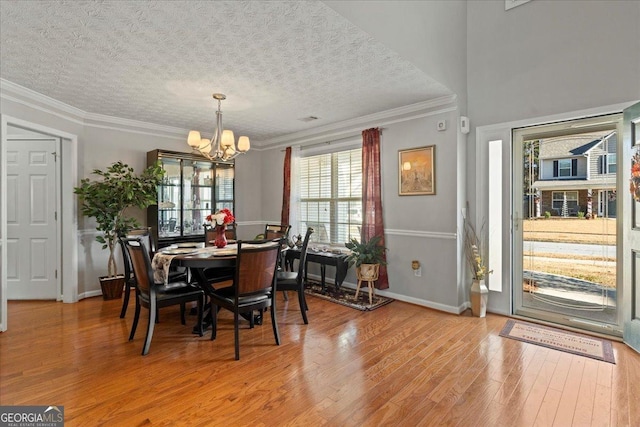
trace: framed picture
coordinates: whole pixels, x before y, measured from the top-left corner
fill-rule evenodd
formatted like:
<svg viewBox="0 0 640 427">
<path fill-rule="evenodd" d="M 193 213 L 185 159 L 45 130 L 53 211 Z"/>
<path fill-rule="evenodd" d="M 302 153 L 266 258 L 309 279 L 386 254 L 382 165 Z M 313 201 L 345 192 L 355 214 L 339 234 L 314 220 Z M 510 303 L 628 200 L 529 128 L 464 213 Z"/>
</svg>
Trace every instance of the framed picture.
<svg viewBox="0 0 640 427">
<path fill-rule="evenodd" d="M 399 195 L 435 195 L 435 145 L 429 146 L 403 150 L 399 150 Z"/>
</svg>

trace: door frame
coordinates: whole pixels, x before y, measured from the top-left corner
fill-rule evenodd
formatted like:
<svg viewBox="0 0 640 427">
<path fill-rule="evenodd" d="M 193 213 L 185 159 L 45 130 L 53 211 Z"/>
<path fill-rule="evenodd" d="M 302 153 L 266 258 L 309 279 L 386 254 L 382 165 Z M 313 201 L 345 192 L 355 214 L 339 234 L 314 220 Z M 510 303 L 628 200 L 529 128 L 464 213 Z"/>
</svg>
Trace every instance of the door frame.
<svg viewBox="0 0 640 427">
<path fill-rule="evenodd" d="M 504 284 L 501 291 L 490 290 L 490 294 L 487 307 L 488 311 L 508 316 L 513 316 L 514 300 L 512 291 L 513 285 L 513 254 L 511 249 L 511 238 L 514 221 L 511 210 L 511 180 L 507 178 L 512 176 L 511 160 L 512 146 L 512 129 L 581 118 L 622 112 L 625 108 L 636 103 L 632 101 L 617 104 L 551 115 L 481 126 L 476 128 L 475 145 L 475 175 L 469 174 L 469 187 L 475 189 L 475 219 L 481 223 L 488 218 L 488 201 L 490 191 L 502 191 L 502 216 L 505 220 L 500 231 L 503 250 L 500 260 L 492 260 L 494 272 L 499 269 L 502 274 Z M 502 188 L 498 189 L 490 189 L 487 183 L 488 171 L 488 151 L 489 141 L 502 140 L 503 175 Z M 623 292 L 629 292 L 628 285 L 622 283 Z M 472 151 L 469 156 L 474 156 Z"/>
<path fill-rule="evenodd" d="M 0 252 L 0 332 L 6 331 L 8 327 L 7 304 L 7 258 L 5 241 L 7 234 L 7 201 L 6 196 L 7 166 L 6 161 L 7 139 L 7 131 L 9 125 L 18 127 L 59 138 L 61 148 L 57 166 L 60 176 L 59 188 L 60 192 L 59 199 L 58 226 L 60 238 L 61 270 L 60 277 L 63 302 L 68 303 L 78 302 L 78 256 L 77 229 L 78 219 L 76 202 L 73 191 L 78 175 L 78 139 L 76 135 L 46 126 L 9 116 L 5 114 L 0 114 Z"/>
</svg>

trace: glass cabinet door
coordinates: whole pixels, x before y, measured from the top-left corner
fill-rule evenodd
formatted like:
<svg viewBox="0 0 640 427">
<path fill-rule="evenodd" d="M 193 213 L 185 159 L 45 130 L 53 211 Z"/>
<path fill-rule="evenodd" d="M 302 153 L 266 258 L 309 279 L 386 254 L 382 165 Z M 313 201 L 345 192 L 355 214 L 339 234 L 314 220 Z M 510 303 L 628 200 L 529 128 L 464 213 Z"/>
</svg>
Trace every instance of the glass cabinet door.
<svg viewBox="0 0 640 427">
<path fill-rule="evenodd" d="M 184 209 L 184 215 L 182 225 L 184 236 L 197 235 L 203 235 L 204 231 L 203 226 L 206 216 L 212 212 L 212 194 L 214 170 L 211 162 L 184 160 L 183 167 Z"/>
<path fill-rule="evenodd" d="M 192 154 L 161 150 L 154 150 L 147 153 L 147 163 L 149 167 L 159 161 L 165 173 L 162 181 L 158 187 L 158 204 L 147 208 L 147 222 L 151 227 L 159 247 L 183 241 L 198 241 L 204 237 L 204 225 L 206 216 L 225 207 L 234 212 L 234 163 L 218 163 Z"/>
<path fill-rule="evenodd" d="M 164 178 L 158 189 L 158 233 L 160 237 L 169 237 L 180 236 L 180 229 L 182 221 L 181 212 L 182 201 L 181 186 L 181 168 L 180 159 L 162 158 L 161 165 L 165 172 Z"/>
</svg>

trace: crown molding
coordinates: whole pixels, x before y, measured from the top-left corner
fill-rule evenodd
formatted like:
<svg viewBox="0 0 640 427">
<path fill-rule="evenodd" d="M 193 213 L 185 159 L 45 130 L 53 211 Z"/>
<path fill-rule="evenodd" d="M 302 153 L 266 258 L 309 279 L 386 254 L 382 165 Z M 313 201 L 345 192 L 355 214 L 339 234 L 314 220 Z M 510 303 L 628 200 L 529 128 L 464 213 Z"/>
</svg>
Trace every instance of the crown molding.
<svg viewBox="0 0 640 427">
<path fill-rule="evenodd" d="M 253 148 L 257 151 L 285 147 L 294 143 L 298 145 L 304 145 L 360 135 L 363 129 L 370 127 L 379 127 L 400 122 L 457 110 L 456 100 L 457 96 L 453 94 L 434 99 L 330 124 L 303 131 L 296 132 L 267 140 L 252 142 Z M 119 130 L 161 137 L 174 138 L 185 138 L 189 130 L 180 128 L 87 112 L 7 80 L 0 78 L 0 99 L 5 99 L 28 107 L 85 126 L 114 130 Z"/>
<path fill-rule="evenodd" d="M 115 130 L 124 130 L 130 132 L 170 138 L 186 138 L 188 130 L 180 128 L 121 118 L 89 112 L 80 109 L 4 79 L 0 79 L 0 98 L 14 102 L 47 114 L 53 115 L 83 126 Z"/>
<path fill-rule="evenodd" d="M 356 135 L 360 135 L 363 129 L 370 127 L 378 127 L 438 114 L 457 110 L 457 95 L 453 94 L 430 100 L 371 114 L 326 125 L 262 141 L 260 146 L 264 149 L 282 148 L 294 143 L 298 145 L 303 145 L 320 142 L 325 142 L 333 139 L 346 138 Z"/>
</svg>

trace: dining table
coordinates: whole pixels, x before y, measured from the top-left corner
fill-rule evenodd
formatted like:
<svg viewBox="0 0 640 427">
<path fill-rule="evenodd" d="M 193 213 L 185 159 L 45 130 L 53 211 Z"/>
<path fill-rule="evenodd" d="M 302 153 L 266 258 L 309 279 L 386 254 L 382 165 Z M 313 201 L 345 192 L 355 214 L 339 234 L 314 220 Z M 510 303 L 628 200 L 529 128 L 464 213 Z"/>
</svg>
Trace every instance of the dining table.
<svg viewBox="0 0 640 427">
<path fill-rule="evenodd" d="M 192 242 L 178 243 L 158 250 L 152 260 L 152 268 L 154 275 L 154 282 L 159 283 L 167 283 L 168 275 L 171 266 L 188 268 L 196 284 L 209 296 L 216 290 L 211 281 L 211 272 L 218 268 L 228 275 L 228 269 L 236 267 L 237 251 L 237 244 L 233 241 L 222 249 L 215 246 L 205 246 L 204 243 Z M 206 330 L 210 326 L 212 321 L 210 304 L 206 304 L 202 330 Z M 245 248 L 257 245 L 246 243 L 241 246 Z M 257 316 L 253 321 L 259 324 L 261 317 Z M 197 324 L 194 328 L 194 333 L 199 333 Z M 204 275 L 205 268 L 208 272 L 209 278 Z M 250 320 L 249 315 L 245 315 L 246 320 Z"/>
</svg>

